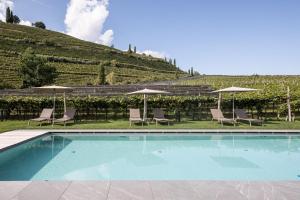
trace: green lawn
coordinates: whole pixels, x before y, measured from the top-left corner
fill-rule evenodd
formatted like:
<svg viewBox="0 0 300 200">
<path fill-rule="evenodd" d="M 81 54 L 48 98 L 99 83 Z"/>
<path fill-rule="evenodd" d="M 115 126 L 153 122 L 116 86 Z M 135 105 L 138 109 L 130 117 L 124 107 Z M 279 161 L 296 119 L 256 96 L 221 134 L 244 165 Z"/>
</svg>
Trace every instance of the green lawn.
<svg viewBox="0 0 300 200">
<path fill-rule="evenodd" d="M 169 126 L 165 125 L 158 125 L 156 128 L 155 124 L 145 125 L 143 127 L 140 125 L 134 125 L 131 127 L 129 126 L 129 122 L 125 120 L 107 121 L 91 121 L 79 122 L 75 124 L 70 124 L 65 127 L 62 125 L 57 125 L 53 126 L 48 124 L 45 124 L 40 127 L 37 123 L 34 123 L 29 126 L 27 125 L 27 121 L 15 121 L 9 120 L 0 122 L 0 132 L 3 132 L 11 130 L 20 129 L 66 129 L 64 128 L 71 129 L 131 129 L 157 129 L 155 128 L 164 129 L 279 129 L 277 130 L 284 129 L 300 129 L 300 121 L 290 123 L 282 121 L 268 121 L 262 126 L 254 126 L 250 127 L 246 124 L 239 124 L 238 126 L 234 127 L 230 125 L 226 125 L 222 126 L 216 122 L 208 121 L 186 121 L 179 123 L 175 123 Z"/>
</svg>

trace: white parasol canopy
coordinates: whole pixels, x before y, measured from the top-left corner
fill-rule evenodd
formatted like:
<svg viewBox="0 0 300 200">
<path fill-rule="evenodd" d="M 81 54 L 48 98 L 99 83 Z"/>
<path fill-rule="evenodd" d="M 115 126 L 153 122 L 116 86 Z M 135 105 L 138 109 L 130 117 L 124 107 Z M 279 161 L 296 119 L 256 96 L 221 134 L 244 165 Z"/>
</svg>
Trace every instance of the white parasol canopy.
<svg viewBox="0 0 300 200">
<path fill-rule="evenodd" d="M 53 85 L 49 85 L 51 86 L 34 87 L 32 88 L 35 90 L 41 90 L 51 92 L 51 91 L 57 93 L 62 93 L 67 91 L 71 91 L 74 90 L 70 87 L 68 87 Z"/>
<path fill-rule="evenodd" d="M 74 90 L 70 87 L 68 87 L 53 85 L 48 86 L 36 87 L 31 88 L 35 91 L 45 93 L 52 93 L 54 95 L 53 104 L 53 121 L 54 123 L 55 115 L 55 108 L 56 94 L 59 93 L 63 93 L 64 97 L 64 112 L 66 112 L 66 95 L 65 97 L 66 92 L 71 92 Z"/>
<path fill-rule="evenodd" d="M 214 91 L 212 93 L 228 92 L 234 93 L 239 92 L 249 92 L 258 91 L 258 89 L 249 88 L 235 87 L 228 87 L 230 88 L 226 88 Z"/>
<path fill-rule="evenodd" d="M 139 90 L 134 92 L 128 93 L 127 93 L 128 95 L 141 94 L 169 94 L 169 92 L 158 90 L 144 89 L 143 90 Z"/>
<path fill-rule="evenodd" d="M 226 88 L 214 91 L 211 93 L 233 93 L 233 120 L 235 117 L 235 113 L 234 115 L 235 107 L 235 93 L 242 92 L 254 92 L 260 90 L 258 89 L 249 88 L 235 87 L 228 87 L 230 88 Z M 221 95 L 218 97 L 221 98 Z M 221 103 L 219 102 L 218 102 L 219 105 Z M 220 99 L 218 100 L 220 101 Z"/>
<path fill-rule="evenodd" d="M 148 89 L 144 88 L 146 89 L 136 91 L 134 92 L 127 93 L 127 95 L 136 95 L 140 94 L 144 95 L 144 105 L 143 120 L 145 121 L 147 117 L 147 95 L 164 94 L 169 94 L 170 92 L 158 90 L 154 90 Z"/>
</svg>

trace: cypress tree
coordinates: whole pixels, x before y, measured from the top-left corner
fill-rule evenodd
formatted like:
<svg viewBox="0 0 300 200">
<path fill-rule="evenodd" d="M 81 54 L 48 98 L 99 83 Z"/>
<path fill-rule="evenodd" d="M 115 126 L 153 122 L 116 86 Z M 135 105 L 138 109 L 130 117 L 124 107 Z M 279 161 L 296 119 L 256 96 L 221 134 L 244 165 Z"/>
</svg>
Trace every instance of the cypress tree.
<svg viewBox="0 0 300 200">
<path fill-rule="evenodd" d="M 134 53 L 136 53 L 137 52 L 136 47 L 135 45 L 134 47 Z"/>
<path fill-rule="evenodd" d="M 104 85 L 106 82 L 105 71 L 105 69 L 102 63 L 100 66 L 99 73 L 98 78 L 99 76 L 99 83 L 100 85 Z"/>
<path fill-rule="evenodd" d="M 13 23 L 13 15 L 14 17 L 13 12 L 11 9 L 10 18 L 10 23 Z"/>
<path fill-rule="evenodd" d="M 191 71 L 189 72 L 191 72 L 191 76 L 195 76 L 194 75 L 193 67 L 191 67 Z"/>
<path fill-rule="evenodd" d="M 176 65 L 176 60 L 175 58 L 173 63 L 176 68 L 177 63 Z"/>
<path fill-rule="evenodd" d="M 7 7 L 6 12 L 6 23 L 13 23 L 13 14 L 9 7 Z"/>
<path fill-rule="evenodd" d="M 129 44 L 128 53 L 132 53 L 131 44 Z"/>
<path fill-rule="evenodd" d="M 6 12 L 6 23 L 9 23 L 10 13 L 10 9 L 11 8 L 7 7 Z"/>
<path fill-rule="evenodd" d="M 177 70 L 175 73 L 175 78 L 178 79 L 179 78 L 179 74 Z"/>
</svg>

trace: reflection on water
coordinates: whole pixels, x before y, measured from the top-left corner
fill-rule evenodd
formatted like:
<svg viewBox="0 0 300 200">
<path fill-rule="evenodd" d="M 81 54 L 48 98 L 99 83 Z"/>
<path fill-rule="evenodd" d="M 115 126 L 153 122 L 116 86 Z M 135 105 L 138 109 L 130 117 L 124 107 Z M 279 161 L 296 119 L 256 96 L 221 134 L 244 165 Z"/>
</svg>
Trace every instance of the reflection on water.
<svg viewBox="0 0 300 200">
<path fill-rule="evenodd" d="M 47 136 L 16 147 L 0 153 L 0 180 L 29 180 L 42 168 L 62 150 L 71 142 L 71 140 L 60 136 Z"/>
<path fill-rule="evenodd" d="M 105 179 L 142 180 L 146 179 L 153 180 L 191 180 L 195 179 L 232 180 L 299 180 L 300 168 L 300 137 L 296 135 L 274 136 L 206 135 L 120 135 L 62 135 L 51 135 L 43 137 L 0 153 L 0 180 L 101 180 Z"/>
</svg>

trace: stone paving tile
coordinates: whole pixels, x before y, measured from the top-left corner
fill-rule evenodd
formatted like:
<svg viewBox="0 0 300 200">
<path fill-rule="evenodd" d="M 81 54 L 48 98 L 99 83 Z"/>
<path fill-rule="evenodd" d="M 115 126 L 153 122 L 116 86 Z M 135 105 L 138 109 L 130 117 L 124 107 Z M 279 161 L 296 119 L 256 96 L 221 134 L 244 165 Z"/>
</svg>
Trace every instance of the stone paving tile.
<svg viewBox="0 0 300 200">
<path fill-rule="evenodd" d="M 286 182 L 284 183 L 280 182 L 276 182 L 272 184 L 273 186 L 273 190 L 275 194 L 275 196 L 281 199 L 296 200 L 300 200 L 300 181 L 296 181 L 292 182 Z"/>
<path fill-rule="evenodd" d="M 14 130 L 16 131 L 12 131 L 6 132 L 1 134 L 0 136 L 1 138 L 1 135 L 12 136 L 28 135 L 38 135 L 43 134 L 48 132 L 50 131 L 44 130 Z"/>
<path fill-rule="evenodd" d="M 48 132 L 44 130 L 15 130 L 17 131 L 13 131 L 7 132 L 0 134 L 0 150 L 11 146 L 17 144 L 44 134 Z"/>
<path fill-rule="evenodd" d="M 237 189 L 235 190 L 247 198 L 246 199 L 252 200 L 263 199 L 277 200 L 278 199 L 299 200 L 300 198 L 300 182 L 295 181 L 285 182 L 274 182 L 260 181 L 242 182 L 238 182 L 229 181 L 225 182 L 226 185 L 230 185 L 236 188 Z"/>
<path fill-rule="evenodd" d="M 4 137 L 0 137 L 1 144 L 2 143 L 10 143 L 8 142 L 13 143 L 22 141 L 27 140 L 33 137 L 34 136 L 8 136 Z"/>
<path fill-rule="evenodd" d="M 248 188 L 248 194 L 247 196 L 249 200 L 264 199 L 276 200 L 279 197 L 274 190 L 274 186 L 273 183 L 265 181 L 264 182 L 260 181 L 261 182 L 249 182 L 247 186 Z M 282 199 L 281 197 L 280 199 Z"/>
<path fill-rule="evenodd" d="M 71 182 L 67 182 L 51 181 L 33 181 L 13 198 L 12 200 L 58 200 L 69 186 Z"/>
<path fill-rule="evenodd" d="M 232 200 L 261 200 L 259 199 L 266 200 L 300 200 L 300 182 L 271 182 L 261 181 L 257 182 L 253 181 L 249 182 L 243 181 L 242 182 L 236 181 L 195 181 L 190 183 L 198 194 L 201 199 Z"/>
<path fill-rule="evenodd" d="M 199 198 L 198 194 L 193 189 L 188 181 L 149 181 L 153 194 L 155 200 L 168 200 L 172 199 L 173 200 L 198 200 Z"/>
<path fill-rule="evenodd" d="M 0 183 L 0 199 L 3 200 L 8 200 L 14 197 L 15 196 L 28 185 L 31 183 L 29 182 L 15 182 L 11 181 L 3 182 L 5 181 L 1 182 Z"/>
<path fill-rule="evenodd" d="M 292 200 L 300 200 L 300 181 L 271 182 L 261 181 L 257 182 L 253 181 L 249 182 L 245 181 L 110 181 L 75 181 L 71 182 L 65 181 L 58 182 L 52 181 L 35 181 L 33 182 L 0 182 L 0 200 L 82 200 L 86 199 L 93 200 L 99 200 L 104 199 L 115 200 L 138 200 L 142 199 L 149 200 L 155 199 L 156 200 L 191 200 L 195 199 L 204 200 Z"/>
<path fill-rule="evenodd" d="M 108 182 L 110 181 L 74 181 L 76 182 L 72 182 L 68 188 L 64 193 L 60 199 L 61 200 L 106 200 L 107 198 L 110 183 Z"/>
<path fill-rule="evenodd" d="M 274 196 L 273 185 L 274 184 L 266 181 L 261 181 L 241 182 L 233 182 L 227 181 L 226 183 L 229 185 L 235 185 L 234 187 L 243 195 L 248 199 L 250 200 L 265 199 L 275 200 L 276 198 L 276 196 Z"/>
<path fill-rule="evenodd" d="M 112 181 L 110 185 L 109 193 L 108 196 L 108 200 L 152 200 L 153 198 L 150 186 L 148 182 L 146 181 Z"/>
<path fill-rule="evenodd" d="M 44 133 L 44 131 L 42 132 L 37 132 L 33 133 L 29 132 L 14 132 L 4 133 L 0 134 L 0 138 L 3 137 L 11 137 L 26 136 L 37 136 Z"/>
</svg>

